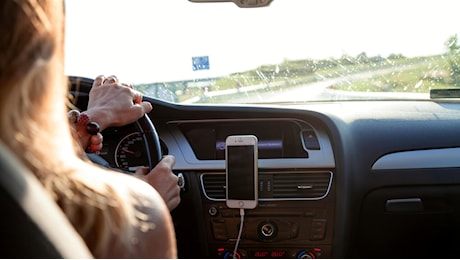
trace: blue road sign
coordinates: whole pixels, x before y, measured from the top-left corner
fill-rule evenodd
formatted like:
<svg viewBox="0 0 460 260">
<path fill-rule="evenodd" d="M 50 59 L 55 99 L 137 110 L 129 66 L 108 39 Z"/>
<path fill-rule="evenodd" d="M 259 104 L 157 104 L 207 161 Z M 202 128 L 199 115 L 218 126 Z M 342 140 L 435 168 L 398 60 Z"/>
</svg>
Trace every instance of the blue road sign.
<svg viewBox="0 0 460 260">
<path fill-rule="evenodd" d="M 209 62 L 209 56 L 199 56 L 197 57 L 192 57 L 192 65 L 193 71 L 202 70 L 209 70 L 210 67 Z"/>
</svg>

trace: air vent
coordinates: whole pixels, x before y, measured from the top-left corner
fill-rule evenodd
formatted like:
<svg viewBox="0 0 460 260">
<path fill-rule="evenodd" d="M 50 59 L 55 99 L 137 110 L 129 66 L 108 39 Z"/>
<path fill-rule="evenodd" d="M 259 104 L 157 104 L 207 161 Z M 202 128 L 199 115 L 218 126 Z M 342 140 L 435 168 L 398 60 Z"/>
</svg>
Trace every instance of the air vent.
<svg viewBox="0 0 460 260">
<path fill-rule="evenodd" d="M 225 200 L 226 194 L 225 195 L 225 190 L 226 180 L 225 173 L 206 173 L 201 175 L 201 183 L 203 190 L 204 193 L 207 198 L 211 200 Z"/>
<path fill-rule="evenodd" d="M 327 196 L 332 182 L 332 172 L 326 171 L 313 172 L 272 172 L 268 173 L 264 172 L 259 172 L 259 200 L 263 201 L 282 200 L 318 200 Z M 215 201 L 225 201 L 225 173 L 203 173 L 201 176 L 201 181 L 202 189 L 207 199 Z"/>
<path fill-rule="evenodd" d="M 272 198 L 298 198 L 302 199 L 307 198 L 322 198 L 327 195 L 331 179 L 331 172 L 311 172 L 309 173 L 299 173 L 277 174 L 272 174 L 272 181 L 273 185 Z"/>
</svg>

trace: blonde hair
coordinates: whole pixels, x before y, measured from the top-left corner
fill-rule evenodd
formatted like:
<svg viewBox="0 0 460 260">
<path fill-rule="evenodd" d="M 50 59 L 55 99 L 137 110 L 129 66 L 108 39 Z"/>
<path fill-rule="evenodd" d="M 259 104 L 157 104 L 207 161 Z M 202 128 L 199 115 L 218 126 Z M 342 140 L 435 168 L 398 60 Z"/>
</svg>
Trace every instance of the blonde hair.
<svg viewBox="0 0 460 260">
<path fill-rule="evenodd" d="M 97 257 L 105 257 L 109 248 L 108 236 L 121 231 L 131 220 L 122 215 L 123 211 L 129 210 L 120 203 L 116 192 L 108 185 L 95 186 L 81 176 L 76 176 L 77 171 L 90 171 L 93 175 L 102 170 L 97 167 L 86 163 L 79 158 L 82 153 L 81 147 L 77 148 L 76 141 L 72 137 L 67 119 L 65 106 L 68 89 L 67 80 L 64 74 L 64 1 L 50 0 L 1 0 L 0 6 L 0 138 L 36 176 L 61 207 L 78 232 L 82 235 L 92 253 Z"/>
</svg>

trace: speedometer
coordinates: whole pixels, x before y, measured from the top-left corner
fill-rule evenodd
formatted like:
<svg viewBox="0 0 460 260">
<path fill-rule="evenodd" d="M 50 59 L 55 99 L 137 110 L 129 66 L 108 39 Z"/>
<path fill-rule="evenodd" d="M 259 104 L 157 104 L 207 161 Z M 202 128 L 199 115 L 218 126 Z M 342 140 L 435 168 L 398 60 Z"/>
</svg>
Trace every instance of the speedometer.
<svg viewBox="0 0 460 260">
<path fill-rule="evenodd" d="M 121 139 L 116 148 L 115 155 L 115 160 L 117 167 L 124 170 L 133 172 L 139 167 L 143 166 L 148 167 L 148 161 L 147 154 L 145 148 L 145 144 L 143 136 L 139 132 L 135 132 L 128 135 Z"/>
</svg>

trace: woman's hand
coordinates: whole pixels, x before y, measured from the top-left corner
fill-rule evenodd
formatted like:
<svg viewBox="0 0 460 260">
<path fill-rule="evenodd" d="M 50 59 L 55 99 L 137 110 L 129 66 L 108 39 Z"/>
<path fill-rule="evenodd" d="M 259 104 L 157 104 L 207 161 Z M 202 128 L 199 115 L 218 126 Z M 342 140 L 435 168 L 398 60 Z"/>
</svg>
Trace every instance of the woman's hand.
<svg viewBox="0 0 460 260">
<path fill-rule="evenodd" d="M 167 155 L 151 170 L 153 171 L 148 172 L 148 168 L 137 168 L 135 175 L 136 176 L 144 180 L 156 189 L 163 199 L 168 207 L 170 211 L 177 207 L 180 202 L 180 188 L 178 184 L 178 177 L 172 172 L 172 168 L 175 162 L 175 157 L 171 155 Z"/>
<path fill-rule="evenodd" d="M 101 131 L 112 126 L 123 126 L 134 122 L 152 110 L 152 105 L 148 102 L 143 102 L 141 93 L 135 90 L 132 84 L 119 83 L 117 78 L 113 76 L 106 77 L 101 75 L 94 80 L 92 88 L 89 94 L 88 106 L 85 113 L 89 115 L 91 119 L 99 124 Z"/>
</svg>

